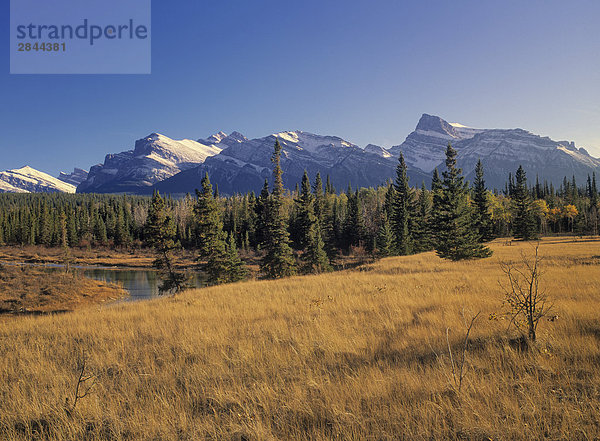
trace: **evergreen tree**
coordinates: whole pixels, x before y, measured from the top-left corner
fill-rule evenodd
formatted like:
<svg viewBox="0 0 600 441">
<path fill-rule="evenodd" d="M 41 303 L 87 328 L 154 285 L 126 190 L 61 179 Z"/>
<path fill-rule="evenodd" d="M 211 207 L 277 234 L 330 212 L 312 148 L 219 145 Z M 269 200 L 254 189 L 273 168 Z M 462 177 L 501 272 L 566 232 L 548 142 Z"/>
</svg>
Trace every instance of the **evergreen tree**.
<svg viewBox="0 0 600 441">
<path fill-rule="evenodd" d="M 395 243 L 395 239 L 393 233 L 390 222 L 388 218 L 384 213 L 378 233 L 377 238 L 377 252 L 380 257 L 387 257 L 393 255 L 393 251 Z"/>
<path fill-rule="evenodd" d="M 297 214 L 296 226 L 298 233 L 298 244 L 300 249 L 306 249 L 311 239 L 310 237 L 313 229 L 313 225 L 316 221 L 316 217 L 314 213 L 314 198 L 311 190 L 310 183 L 306 169 L 303 175 L 300 193 L 298 197 L 295 201 Z"/>
<path fill-rule="evenodd" d="M 323 191 L 323 186 L 321 178 L 320 173 L 316 173 L 315 182 L 313 186 L 314 206 L 314 212 L 316 217 L 318 221 L 323 226 L 326 214 L 326 204 L 325 197 Z"/>
<path fill-rule="evenodd" d="M 266 234 L 268 222 L 270 194 L 269 196 L 268 180 L 266 178 L 263 187 L 256 201 L 254 208 L 256 221 L 255 240 L 255 245 L 258 250 L 264 248 L 266 241 Z"/>
<path fill-rule="evenodd" d="M 326 177 L 326 185 L 325 190 L 326 194 L 331 195 L 329 194 L 334 194 L 336 193 L 335 189 L 331 183 L 329 173 Z"/>
<path fill-rule="evenodd" d="M 533 203 L 528 191 L 526 174 L 522 166 L 519 167 L 515 175 L 516 181 L 513 192 L 513 208 L 514 212 L 513 231 L 515 238 L 525 240 L 534 240 L 538 238 L 538 228 L 533 209 Z"/>
<path fill-rule="evenodd" d="M 393 211 L 395 196 L 396 198 L 394 185 L 390 183 L 387 188 L 385 196 L 384 209 L 384 213 L 387 218 L 389 222 L 392 222 L 393 215 L 394 211 Z M 390 226 L 391 229 L 391 223 Z M 393 230 L 392 233 L 393 235 Z M 395 238 L 394 241 L 395 243 Z"/>
<path fill-rule="evenodd" d="M 456 151 L 448 144 L 445 161 L 447 170 L 442 173 L 443 179 L 440 189 L 434 193 L 434 205 L 436 209 L 434 214 L 435 238 L 435 250 L 440 257 L 452 260 L 457 260 L 487 257 L 491 255 L 491 251 L 479 243 L 479 237 L 472 219 L 472 210 L 469 204 L 466 187 L 461 169 L 456 168 Z"/>
<path fill-rule="evenodd" d="M 598 208 L 598 191 L 596 181 L 596 176 L 594 171 L 592 174 L 591 190 L 590 199 L 590 204 L 593 208 L 594 207 Z"/>
<path fill-rule="evenodd" d="M 237 282 L 246 279 L 248 274 L 248 270 L 246 266 L 239 256 L 234 236 L 229 233 L 227 241 L 225 262 L 226 272 L 226 278 L 227 282 Z"/>
<path fill-rule="evenodd" d="M 428 193 L 423 181 L 417 204 L 417 215 L 414 224 L 414 251 L 419 252 L 429 251 L 433 248 L 432 225 L 431 226 L 432 212 L 432 204 L 431 197 Z"/>
<path fill-rule="evenodd" d="M 363 222 L 360 213 L 360 205 L 358 195 L 358 190 L 353 192 L 350 184 L 346 192 L 347 200 L 346 215 L 343 226 L 340 239 L 341 239 L 341 246 L 348 252 L 352 246 L 359 246 L 363 235 Z"/>
<path fill-rule="evenodd" d="M 262 259 L 260 266 L 262 272 L 266 278 L 279 278 L 293 275 L 296 273 L 294 256 L 289 244 L 289 234 L 286 228 L 283 209 L 283 201 L 284 191 L 281 166 L 280 165 L 281 146 L 277 138 L 274 148 L 274 152 L 271 159 L 274 165 L 273 176 L 273 191 L 267 206 L 267 224 L 265 229 L 264 246 L 265 253 Z"/>
<path fill-rule="evenodd" d="M 415 198 L 414 191 L 409 185 L 407 171 L 407 167 L 402 153 L 400 153 L 399 162 L 397 169 L 396 181 L 394 185 L 395 193 L 393 208 L 392 224 L 396 241 L 395 247 L 398 254 L 403 255 L 413 254 L 414 242 L 413 234 L 414 230 Z"/>
<path fill-rule="evenodd" d="M 302 255 L 303 267 L 303 271 L 306 273 L 317 273 L 328 272 L 332 270 L 327 254 L 325 251 L 325 244 L 323 240 L 319 222 L 315 221 L 311 225 L 308 235 L 308 242 L 305 251 Z"/>
<path fill-rule="evenodd" d="M 475 170 L 476 174 L 473 190 L 473 200 L 475 207 L 474 219 L 475 221 L 475 226 L 481 238 L 482 243 L 492 240 L 494 238 L 493 231 L 493 227 L 490 210 L 490 205 L 488 199 L 487 191 L 485 185 L 483 165 L 479 159 Z"/>
<path fill-rule="evenodd" d="M 157 191 L 155 191 L 149 208 L 147 221 L 145 228 L 146 245 L 155 249 L 158 255 L 154 262 L 155 267 L 161 276 L 162 282 L 159 288 L 161 293 L 168 292 L 179 292 L 186 288 L 188 278 L 187 275 L 176 270 L 175 263 L 174 252 L 180 249 L 180 244 L 175 241 L 175 224 L 172 218 L 168 212 L 164 200 Z"/>
<path fill-rule="evenodd" d="M 197 200 L 194 209 L 194 213 L 196 221 L 196 232 L 197 236 L 196 241 L 198 245 L 200 265 L 201 270 L 206 274 L 206 283 L 209 285 L 216 285 L 228 282 L 226 259 L 226 235 L 223 229 L 223 225 L 221 217 L 221 208 L 218 201 L 214 197 L 213 190 L 207 172 L 201 181 L 201 190 L 196 190 Z"/>
</svg>

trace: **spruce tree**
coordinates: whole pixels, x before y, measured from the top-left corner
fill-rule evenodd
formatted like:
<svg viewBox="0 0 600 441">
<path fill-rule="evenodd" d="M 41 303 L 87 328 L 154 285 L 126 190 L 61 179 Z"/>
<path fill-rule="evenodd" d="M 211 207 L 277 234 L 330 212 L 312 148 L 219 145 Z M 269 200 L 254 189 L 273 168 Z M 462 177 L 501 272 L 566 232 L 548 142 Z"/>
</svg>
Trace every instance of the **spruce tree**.
<svg viewBox="0 0 600 441">
<path fill-rule="evenodd" d="M 387 188 L 385 196 L 384 209 L 385 215 L 390 223 L 392 221 L 395 196 L 395 192 L 394 185 L 390 183 Z M 391 229 L 391 223 L 390 226 Z"/>
<path fill-rule="evenodd" d="M 398 254 L 403 255 L 413 254 L 414 240 L 413 235 L 414 229 L 415 199 L 414 190 L 410 187 L 407 172 L 407 167 L 402 153 L 400 153 L 399 162 L 396 172 L 397 172 L 396 179 L 394 186 L 395 192 L 393 206 L 392 224 L 396 241 L 395 247 Z"/>
<path fill-rule="evenodd" d="M 377 252 L 380 257 L 387 257 L 393 255 L 393 251 L 395 243 L 395 240 L 390 222 L 388 218 L 384 212 L 382 219 L 380 227 L 378 231 L 376 245 L 377 243 Z"/>
<path fill-rule="evenodd" d="M 329 174 L 326 177 L 326 183 L 325 190 L 326 194 L 330 195 L 331 194 L 335 194 L 336 192 L 336 191 L 331 182 Z"/>
<path fill-rule="evenodd" d="M 472 218 L 472 210 L 469 204 L 466 186 L 462 174 L 462 170 L 456 167 L 456 160 L 457 152 L 448 144 L 445 163 L 447 170 L 442 173 L 443 179 L 440 184 L 440 188 L 434 192 L 434 204 L 435 208 L 434 217 L 435 250 L 440 257 L 452 260 L 457 260 L 487 257 L 491 255 L 491 250 L 479 243 L 479 237 Z"/>
<path fill-rule="evenodd" d="M 263 249 L 266 243 L 266 234 L 268 222 L 269 202 L 270 200 L 268 180 L 266 178 L 263 187 L 254 205 L 255 219 L 255 245 L 258 250 Z"/>
<path fill-rule="evenodd" d="M 321 178 L 320 173 L 316 173 L 315 182 L 313 186 L 314 206 L 314 212 L 317 219 L 320 223 L 322 227 L 323 226 L 326 214 L 326 203 L 324 194 L 323 189 L 323 184 Z"/>
<path fill-rule="evenodd" d="M 161 293 L 170 292 L 179 292 L 186 288 L 188 277 L 183 273 L 176 270 L 175 263 L 174 252 L 180 249 L 180 244 L 175 241 L 175 232 L 176 228 L 173 219 L 168 212 L 164 200 L 160 195 L 158 191 L 155 191 L 152 198 L 148 212 L 147 222 L 145 226 L 145 231 L 146 245 L 155 249 L 157 253 L 157 257 L 154 262 L 154 267 L 158 270 L 162 280 L 159 290 Z"/>
<path fill-rule="evenodd" d="M 201 181 L 201 190 L 196 190 L 197 200 L 194 209 L 194 213 L 196 221 L 196 230 L 199 253 L 200 268 L 206 275 L 206 283 L 209 285 L 216 285 L 228 282 L 227 274 L 226 257 L 226 235 L 223 230 L 223 225 L 221 217 L 221 208 L 218 201 L 214 197 L 212 186 L 207 173 Z"/>
<path fill-rule="evenodd" d="M 296 220 L 296 225 L 299 249 L 306 249 L 310 240 L 311 231 L 313 230 L 313 225 L 316 221 L 316 217 L 314 211 L 314 197 L 312 193 L 309 178 L 306 169 L 303 175 L 300 192 L 297 199 L 295 200 L 297 217 Z"/>
<path fill-rule="evenodd" d="M 358 195 L 358 190 L 353 192 L 350 184 L 346 192 L 347 200 L 346 215 L 343 226 L 341 237 L 342 247 L 348 252 L 352 246 L 359 246 L 363 235 L 363 223 Z"/>
<path fill-rule="evenodd" d="M 528 191 L 526 174 L 522 166 L 519 166 L 515 176 L 516 182 L 513 188 L 513 208 L 514 212 L 513 231 L 515 238 L 525 240 L 534 240 L 538 238 L 538 228 L 533 209 L 533 203 Z"/>
<path fill-rule="evenodd" d="M 490 206 L 485 185 L 483 165 L 479 159 L 475 171 L 476 172 L 473 190 L 473 200 L 475 207 L 475 212 L 474 216 L 475 222 L 475 226 L 481 238 L 482 243 L 492 240 L 494 238 L 493 231 L 493 227 L 490 210 Z"/>
<path fill-rule="evenodd" d="M 594 171 L 592 174 L 592 179 L 590 193 L 590 203 L 592 207 L 594 207 L 598 208 L 598 191 L 596 181 L 596 176 Z"/>
<path fill-rule="evenodd" d="M 286 227 L 283 209 L 283 203 L 284 191 L 280 158 L 282 149 L 277 138 L 274 147 L 274 152 L 271 159 L 274 165 L 273 174 L 273 191 L 271 196 L 267 205 L 267 224 L 265 229 L 264 246 L 265 253 L 260 264 L 261 271 L 266 278 L 280 278 L 293 275 L 296 273 L 294 254 L 289 244 L 289 234 Z"/>
<path fill-rule="evenodd" d="M 227 238 L 225 264 L 226 270 L 226 280 L 229 282 L 237 282 L 246 279 L 248 274 L 248 269 L 240 257 L 236 245 L 234 236 L 230 233 Z"/>
<path fill-rule="evenodd" d="M 419 252 L 430 251 L 433 247 L 433 241 L 431 228 L 432 210 L 432 203 L 431 196 L 427 190 L 424 181 L 422 185 L 417 202 L 417 213 L 414 224 L 414 251 Z"/>
<path fill-rule="evenodd" d="M 311 225 L 308 235 L 308 242 L 305 251 L 302 255 L 303 267 L 303 271 L 306 273 L 317 273 L 328 272 L 332 270 L 327 253 L 325 251 L 325 244 L 323 240 L 319 221 L 315 221 Z"/>
</svg>

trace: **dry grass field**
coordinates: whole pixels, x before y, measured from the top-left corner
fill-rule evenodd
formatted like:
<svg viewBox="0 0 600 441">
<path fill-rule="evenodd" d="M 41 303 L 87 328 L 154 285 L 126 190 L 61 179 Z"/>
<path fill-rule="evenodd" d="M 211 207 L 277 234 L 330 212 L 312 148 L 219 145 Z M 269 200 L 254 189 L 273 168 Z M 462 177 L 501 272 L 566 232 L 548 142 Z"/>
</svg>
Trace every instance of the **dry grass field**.
<svg viewBox="0 0 600 441">
<path fill-rule="evenodd" d="M 541 282 L 554 302 L 555 321 L 542 320 L 536 345 L 524 349 L 514 330 L 507 331 L 507 321 L 487 319 L 502 310 L 501 261 L 519 261 L 519 252 L 533 253 L 532 244 L 494 242 L 492 258 L 455 263 L 440 260 L 434 253 L 387 259 L 355 270 L 274 281 L 254 281 L 193 291 L 176 297 L 132 304 L 95 307 L 55 316 L 13 318 L 0 322 L 0 440 L 46 439 L 57 440 L 422 440 L 453 439 L 492 440 L 514 439 L 587 440 L 600 439 L 600 240 L 545 239 L 539 247 L 545 273 Z M 453 385 L 446 336 L 458 360 L 464 336 L 463 312 L 467 316 L 482 312 L 471 331 L 464 382 L 459 394 Z M 81 396 L 95 382 L 90 392 L 71 407 L 83 356 L 86 360 Z"/>
</svg>

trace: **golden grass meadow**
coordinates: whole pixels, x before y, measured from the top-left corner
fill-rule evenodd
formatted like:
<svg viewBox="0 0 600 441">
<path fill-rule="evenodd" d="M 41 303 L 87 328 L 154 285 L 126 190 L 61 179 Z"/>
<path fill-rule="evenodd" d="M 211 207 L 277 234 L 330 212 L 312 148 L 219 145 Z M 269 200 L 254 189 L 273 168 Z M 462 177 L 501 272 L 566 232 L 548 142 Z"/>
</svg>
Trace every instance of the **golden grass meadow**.
<svg viewBox="0 0 600 441">
<path fill-rule="evenodd" d="M 519 261 L 521 251 L 531 256 L 533 244 L 498 240 L 492 243 L 493 256 L 482 261 L 443 262 L 434 253 L 388 258 L 353 270 L 272 281 L 252 281 L 191 291 L 174 297 L 136 303 L 95 306 L 64 314 L 35 317 L 5 317 L 0 322 L 0 439 L 103 440 L 423 440 L 452 439 L 493 440 L 516 439 L 587 440 L 600 439 L 600 239 L 546 238 L 540 244 L 544 274 L 541 283 L 554 303 L 554 320 L 543 320 L 538 329 L 537 343 L 524 349 L 515 330 L 507 330 L 507 321 L 487 319 L 502 310 L 503 293 L 498 283 L 505 280 L 499 262 Z M 464 320 L 479 312 L 466 351 L 464 383 L 459 393 L 454 385 L 448 350 L 448 341 L 458 363 L 465 334 Z M 86 362 L 79 395 L 85 395 L 72 405 L 84 358 Z"/>
</svg>

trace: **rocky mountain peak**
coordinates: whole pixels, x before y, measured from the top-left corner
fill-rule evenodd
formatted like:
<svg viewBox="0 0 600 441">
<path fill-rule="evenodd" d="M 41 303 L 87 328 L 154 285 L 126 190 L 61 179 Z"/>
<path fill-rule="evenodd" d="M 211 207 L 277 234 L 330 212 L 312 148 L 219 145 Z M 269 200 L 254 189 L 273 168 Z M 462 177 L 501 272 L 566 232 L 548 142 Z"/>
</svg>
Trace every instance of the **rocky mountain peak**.
<svg viewBox="0 0 600 441">
<path fill-rule="evenodd" d="M 433 132 L 448 136 L 454 138 L 459 138 L 460 136 L 452 125 L 447 122 L 441 118 L 437 116 L 427 114 L 423 114 L 420 119 L 415 130 L 420 131 L 425 133 L 429 133 Z"/>
</svg>

